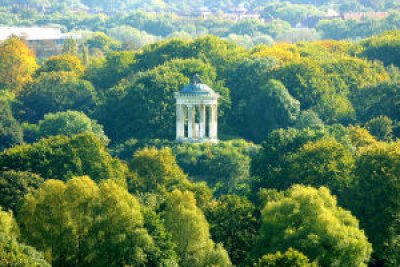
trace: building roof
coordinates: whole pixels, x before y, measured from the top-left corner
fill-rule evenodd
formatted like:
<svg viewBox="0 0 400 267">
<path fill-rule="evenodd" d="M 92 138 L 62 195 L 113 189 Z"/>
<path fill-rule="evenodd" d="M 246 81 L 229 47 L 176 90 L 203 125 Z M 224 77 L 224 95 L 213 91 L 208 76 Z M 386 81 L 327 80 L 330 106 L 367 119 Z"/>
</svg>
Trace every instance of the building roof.
<svg viewBox="0 0 400 267">
<path fill-rule="evenodd" d="M 51 27 L 0 27 L 0 41 L 6 40 L 8 38 L 12 36 L 17 36 L 24 39 L 28 41 L 51 40 L 56 40 L 77 37 L 73 39 L 78 39 L 78 36 L 72 36 L 68 34 L 63 34 L 59 28 Z"/>
<path fill-rule="evenodd" d="M 206 84 L 202 83 L 200 76 L 196 74 L 192 79 L 191 83 L 185 86 L 179 93 L 179 95 L 186 95 L 197 96 L 195 95 L 202 96 L 218 96 L 218 94 Z"/>
</svg>

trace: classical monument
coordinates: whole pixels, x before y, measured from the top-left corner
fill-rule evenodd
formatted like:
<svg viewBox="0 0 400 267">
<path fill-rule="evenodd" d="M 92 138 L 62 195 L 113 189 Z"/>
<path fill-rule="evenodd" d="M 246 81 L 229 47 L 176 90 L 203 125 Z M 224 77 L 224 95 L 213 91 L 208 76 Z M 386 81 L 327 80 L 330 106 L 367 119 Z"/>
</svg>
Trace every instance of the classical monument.
<svg viewBox="0 0 400 267">
<path fill-rule="evenodd" d="M 219 95 L 208 86 L 202 82 L 199 76 L 195 75 L 192 79 L 191 83 L 186 86 L 179 92 L 175 94 L 176 100 L 176 140 L 180 142 L 211 142 L 215 143 L 218 142 L 218 117 L 217 110 Z"/>
</svg>

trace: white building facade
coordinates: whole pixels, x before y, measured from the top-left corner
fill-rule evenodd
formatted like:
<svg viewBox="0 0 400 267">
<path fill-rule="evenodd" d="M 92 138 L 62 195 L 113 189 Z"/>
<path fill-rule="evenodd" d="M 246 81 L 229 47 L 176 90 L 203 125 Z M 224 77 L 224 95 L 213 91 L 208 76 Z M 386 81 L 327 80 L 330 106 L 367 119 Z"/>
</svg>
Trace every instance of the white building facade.
<svg viewBox="0 0 400 267">
<path fill-rule="evenodd" d="M 210 142 L 214 143 L 218 142 L 218 100 L 220 96 L 207 85 L 202 83 L 199 76 L 195 75 L 190 84 L 186 86 L 179 92 L 175 94 L 176 100 L 176 140 L 180 142 Z"/>
</svg>

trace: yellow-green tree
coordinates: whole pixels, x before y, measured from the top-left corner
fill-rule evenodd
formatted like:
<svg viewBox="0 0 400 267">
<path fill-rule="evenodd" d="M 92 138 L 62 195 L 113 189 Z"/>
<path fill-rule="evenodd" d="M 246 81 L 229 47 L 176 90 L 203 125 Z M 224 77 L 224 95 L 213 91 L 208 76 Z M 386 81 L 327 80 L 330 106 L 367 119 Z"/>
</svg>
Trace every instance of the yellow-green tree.
<svg viewBox="0 0 400 267">
<path fill-rule="evenodd" d="M 23 236 L 28 243 L 45 252 L 46 258 L 55 266 L 138 266 L 145 266 L 148 259 L 148 253 L 153 244 L 153 240 L 148 234 L 144 226 L 144 220 L 138 200 L 112 180 L 108 180 L 98 185 L 88 177 L 75 177 L 66 183 L 55 180 L 48 180 L 36 191 L 31 194 L 27 195 L 19 212 L 19 220 Z"/>
<path fill-rule="evenodd" d="M 315 261 L 322 266 L 356 266 L 361 267 L 367 265 L 372 249 L 363 231 L 359 229 L 358 221 L 351 213 L 337 206 L 336 198 L 332 196 L 327 188 L 323 187 L 319 189 L 297 185 L 288 190 L 285 197 L 276 201 L 268 202 L 262 212 L 262 226 L 260 232 L 260 236 L 255 254 L 259 257 L 269 253 L 274 253 L 278 251 L 286 251 L 291 247 L 301 252 L 312 261 Z"/>
<path fill-rule="evenodd" d="M 4 90 L 6 89 L 15 92 L 19 92 L 25 83 L 31 80 L 33 74 L 37 68 L 36 60 L 34 54 L 28 47 L 26 43 L 20 39 L 16 37 L 11 37 L 4 42 L 0 46 L 0 90 Z"/>
<path fill-rule="evenodd" d="M 180 259 L 180 266 L 187 267 L 220 266 L 218 267 L 232 266 L 227 251 L 220 245 L 215 245 L 210 236 L 208 223 L 202 211 L 196 205 L 196 201 L 192 192 L 175 190 L 167 196 L 166 207 L 164 214 L 166 228 L 172 233 L 172 240 L 177 246 L 176 251 Z"/>
<path fill-rule="evenodd" d="M 38 252 L 33 248 L 25 245 L 18 242 L 19 237 L 19 230 L 11 212 L 5 212 L 0 207 L 0 266 L 37 267 L 51 267 L 44 259 L 42 254 Z"/>
<path fill-rule="evenodd" d="M 56 72 L 60 71 L 69 72 L 73 72 L 79 75 L 83 73 L 85 69 L 79 57 L 69 54 L 65 54 L 63 55 L 55 56 L 51 57 L 45 61 L 43 65 L 37 70 L 37 73 L 46 72 Z"/>
</svg>

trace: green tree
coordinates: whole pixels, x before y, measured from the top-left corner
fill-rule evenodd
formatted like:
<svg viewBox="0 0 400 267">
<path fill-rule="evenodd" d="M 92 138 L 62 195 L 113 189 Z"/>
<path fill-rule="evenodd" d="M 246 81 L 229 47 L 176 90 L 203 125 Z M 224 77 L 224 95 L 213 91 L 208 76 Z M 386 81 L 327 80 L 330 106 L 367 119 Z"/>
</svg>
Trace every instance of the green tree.
<svg viewBox="0 0 400 267">
<path fill-rule="evenodd" d="M 327 188 L 316 189 L 311 187 L 298 186 L 294 186 L 287 192 L 285 197 L 277 201 L 269 202 L 262 212 L 262 226 L 260 232 L 260 237 L 255 250 L 257 255 L 261 256 L 267 253 L 274 253 L 277 251 L 287 251 L 290 247 L 303 253 L 312 261 L 316 261 L 322 266 L 366 266 L 372 250 L 364 233 L 359 228 L 357 219 L 347 211 L 337 206 L 336 199 L 332 196 Z"/>
<path fill-rule="evenodd" d="M 288 184 L 285 185 L 286 176 L 282 174 L 282 170 L 290 170 L 288 168 L 290 160 L 290 156 L 298 151 L 301 147 L 307 143 L 316 141 L 321 139 L 328 134 L 323 129 L 315 130 L 308 129 L 300 130 L 290 128 L 286 130 L 281 129 L 273 131 L 262 144 L 262 147 L 258 153 L 252 158 L 251 167 L 251 174 L 254 178 L 252 180 L 253 193 L 256 194 L 259 188 L 277 188 L 281 190 L 288 188 Z M 276 181 L 273 183 L 270 181 Z"/>
<path fill-rule="evenodd" d="M 92 133 L 98 137 L 106 146 L 110 141 L 106 135 L 104 134 L 103 127 L 96 122 L 97 121 L 92 120 L 82 112 L 74 111 L 65 111 L 67 112 L 50 113 L 45 115 L 43 120 L 40 120 L 38 124 L 38 138 L 60 135 L 72 136 L 78 134 L 87 132 Z"/>
<path fill-rule="evenodd" d="M 1 151 L 14 145 L 19 144 L 23 142 L 23 132 L 21 127 L 14 117 L 9 105 L 7 102 L 0 99 L 0 151 Z"/>
<path fill-rule="evenodd" d="M 356 168 L 355 170 L 356 182 L 348 193 L 349 199 L 347 205 L 360 220 L 360 225 L 365 230 L 368 237 L 374 247 L 374 252 L 378 258 L 382 258 L 384 243 L 389 242 L 392 236 L 392 228 L 398 224 L 397 218 L 399 215 L 399 206 L 400 186 L 398 182 L 398 178 L 400 174 L 400 142 L 394 143 L 376 143 L 362 150 L 356 161 Z"/>
<path fill-rule="evenodd" d="M 253 204 L 245 198 L 235 195 L 224 195 L 216 201 L 210 203 L 206 209 L 205 214 L 210 225 L 210 230 L 212 238 L 215 242 L 223 244 L 232 260 L 233 264 L 238 265 L 243 264 L 248 254 L 252 249 L 255 243 L 259 220 L 256 217 L 256 210 Z"/>
<path fill-rule="evenodd" d="M 92 62 L 86 70 L 85 74 L 85 78 L 92 82 L 96 89 L 101 92 L 114 86 L 124 78 L 127 77 L 132 70 L 132 66 L 135 62 L 136 55 L 131 51 L 115 51 L 107 54 L 104 60 L 96 61 Z"/>
<path fill-rule="evenodd" d="M 18 98 L 22 104 L 20 117 L 30 122 L 35 122 L 43 118 L 44 114 L 70 110 L 89 112 L 93 110 L 97 103 L 97 97 L 95 89 L 90 82 L 80 79 L 73 72 L 44 72 L 23 90 Z"/>
<path fill-rule="evenodd" d="M 390 141 L 392 137 L 393 129 L 393 121 L 389 118 L 386 116 L 380 116 L 370 120 L 365 124 L 365 128 L 377 139 L 383 141 Z"/>
<path fill-rule="evenodd" d="M 399 103 L 400 97 L 400 82 L 384 82 L 375 86 L 371 86 L 363 89 L 358 92 L 354 97 L 353 101 L 357 114 L 362 122 L 365 122 L 376 117 L 382 116 L 386 116 L 395 121 L 400 121 Z"/>
<path fill-rule="evenodd" d="M 126 168 L 124 164 L 118 160 L 111 157 L 106 150 L 102 142 L 93 134 L 85 133 L 70 137 L 62 136 L 51 137 L 42 139 L 38 142 L 33 144 L 17 146 L 0 154 L 0 169 L 6 169 L 20 171 L 29 171 L 37 174 L 46 179 L 55 179 L 67 180 L 74 176 L 79 176 L 88 175 L 96 181 L 103 179 L 115 179 L 124 184 Z"/>
<path fill-rule="evenodd" d="M 291 125 L 296 119 L 300 111 L 300 102 L 291 96 L 287 89 L 281 82 L 274 80 L 269 80 L 265 85 L 260 88 L 259 92 L 251 97 L 248 103 L 248 107 L 245 113 L 245 119 L 248 123 L 247 129 L 248 129 L 250 137 L 257 142 L 264 140 L 267 135 L 273 130 L 280 128 L 285 128 Z"/>
<path fill-rule="evenodd" d="M 0 172 L 0 206 L 7 210 L 11 210 L 15 213 L 20 202 L 24 197 L 27 194 L 33 191 L 39 187 L 43 183 L 43 179 L 39 176 L 33 173 L 27 172 L 20 172 L 11 170 L 9 171 Z"/>
<path fill-rule="evenodd" d="M 180 265 L 184 267 L 191 266 L 195 267 L 199 266 L 232 266 L 227 252 L 222 247 L 215 245 L 210 236 L 208 223 L 202 211 L 196 206 L 196 201 L 192 192 L 183 192 L 176 190 L 169 194 L 166 202 L 166 206 L 164 214 L 166 226 L 171 233 L 173 242 L 177 245 L 176 251 L 180 259 Z"/>
<path fill-rule="evenodd" d="M 333 193 L 341 195 L 344 189 L 348 188 L 354 179 L 352 177 L 352 173 L 355 163 L 351 151 L 333 138 L 324 138 L 317 141 L 306 143 L 294 153 L 289 156 L 288 165 L 283 169 L 280 177 L 275 177 L 280 181 L 272 180 L 270 182 L 273 186 L 276 182 L 276 188 L 282 189 L 286 189 L 290 187 L 294 184 L 302 184 L 316 187 L 325 186 L 329 188 Z"/>
<path fill-rule="evenodd" d="M 290 267 L 315 267 L 318 265 L 310 262 L 308 258 L 302 253 L 298 251 L 291 248 L 290 248 L 283 254 L 279 251 L 273 254 L 268 254 L 262 257 L 255 265 L 257 267 L 283 267 L 281 266 Z"/>
<path fill-rule="evenodd" d="M 178 267 L 178 263 L 179 259 L 175 251 L 176 245 L 172 242 L 172 238 L 171 233 L 168 232 L 165 226 L 164 220 L 162 218 L 160 214 L 158 214 L 149 207 L 143 207 L 142 210 L 144 221 L 144 226 L 154 241 L 154 244 L 149 248 L 148 255 L 148 259 L 147 266 L 163 266 Z"/>
<path fill-rule="evenodd" d="M 320 118 L 317 113 L 316 113 L 312 110 L 306 110 L 301 112 L 296 121 L 293 127 L 301 130 L 309 128 L 312 129 L 320 129 L 324 127 L 324 123 L 323 122 Z"/>
<path fill-rule="evenodd" d="M 383 62 L 386 66 L 393 65 L 400 66 L 400 55 L 398 49 L 400 46 L 400 39 L 398 35 L 400 33 L 397 31 L 390 31 L 384 33 L 380 35 L 374 36 L 366 40 L 361 43 L 362 48 L 361 56 L 365 57 L 371 60 L 379 60 Z"/>
</svg>

